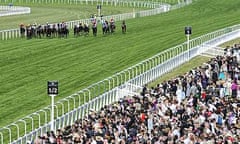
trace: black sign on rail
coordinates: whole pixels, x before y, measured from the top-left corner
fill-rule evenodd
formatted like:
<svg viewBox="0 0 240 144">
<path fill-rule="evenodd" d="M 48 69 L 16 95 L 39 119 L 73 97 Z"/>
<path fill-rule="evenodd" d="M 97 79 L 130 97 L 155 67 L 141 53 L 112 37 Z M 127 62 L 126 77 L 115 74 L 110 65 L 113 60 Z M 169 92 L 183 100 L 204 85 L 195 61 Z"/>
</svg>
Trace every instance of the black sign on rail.
<svg viewBox="0 0 240 144">
<path fill-rule="evenodd" d="M 97 9 L 101 9 L 101 5 L 97 5 Z"/>
<path fill-rule="evenodd" d="M 186 27 L 185 28 L 185 35 L 191 35 L 192 33 L 192 27 L 188 26 Z"/>
<path fill-rule="evenodd" d="M 48 95 L 57 95 L 58 93 L 58 81 L 48 81 L 47 84 L 47 91 Z"/>
</svg>

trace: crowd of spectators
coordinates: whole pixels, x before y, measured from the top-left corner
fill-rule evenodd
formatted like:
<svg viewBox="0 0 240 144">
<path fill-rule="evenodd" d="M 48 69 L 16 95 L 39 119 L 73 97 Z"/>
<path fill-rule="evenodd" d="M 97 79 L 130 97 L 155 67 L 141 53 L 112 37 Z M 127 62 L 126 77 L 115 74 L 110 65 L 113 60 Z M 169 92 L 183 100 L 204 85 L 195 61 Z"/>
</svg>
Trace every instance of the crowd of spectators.
<svg viewBox="0 0 240 144">
<path fill-rule="evenodd" d="M 139 95 L 129 96 L 124 97 L 114 104 L 104 106 L 101 110 L 97 112 L 92 110 L 86 118 L 76 121 L 73 125 L 57 130 L 57 133 L 50 132 L 37 138 L 34 143 L 37 144 L 47 143 L 52 144 L 125 144 L 239 144 L 240 140 L 240 89 L 239 85 L 240 75 L 240 44 L 225 48 L 225 55 L 212 58 L 206 63 L 182 75 L 167 81 L 162 82 L 155 87 L 149 88 L 146 84 Z"/>
</svg>

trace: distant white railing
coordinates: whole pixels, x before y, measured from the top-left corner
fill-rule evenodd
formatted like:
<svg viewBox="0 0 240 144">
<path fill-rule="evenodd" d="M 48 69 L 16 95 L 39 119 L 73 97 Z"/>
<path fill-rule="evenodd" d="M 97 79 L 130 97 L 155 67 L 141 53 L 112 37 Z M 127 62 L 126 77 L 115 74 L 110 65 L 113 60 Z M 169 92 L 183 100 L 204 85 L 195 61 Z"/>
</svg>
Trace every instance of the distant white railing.
<svg viewBox="0 0 240 144">
<path fill-rule="evenodd" d="M 112 18 L 114 18 L 115 21 L 120 21 L 124 20 L 131 19 L 139 17 L 154 15 L 161 13 L 166 12 L 166 8 L 163 6 L 161 7 L 156 9 L 148 10 L 140 12 L 136 12 L 121 14 L 108 16 L 104 16 L 103 18 L 108 20 Z M 6 40 L 15 38 L 19 38 L 21 36 L 20 33 L 20 29 L 11 29 L 7 30 L 1 30 L 0 33 L 0 40 Z M 71 30 L 74 26 L 75 25 L 79 24 L 80 22 L 84 23 L 88 23 L 89 24 L 91 22 L 90 19 L 83 19 L 79 20 L 71 21 L 66 22 L 66 23 Z"/>
<path fill-rule="evenodd" d="M 31 9 L 28 7 L 13 6 L 1 6 L 0 4 L 0 17 L 3 16 L 18 15 L 23 14 L 27 14 L 31 13 Z"/>
<path fill-rule="evenodd" d="M 116 20 L 114 21 L 119 21 L 136 18 L 141 17 L 156 15 L 162 13 L 175 9 L 180 8 L 189 4 L 193 1 L 189 0 L 186 1 L 186 2 L 182 0 L 180 3 L 172 6 L 168 4 L 164 3 L 145 1 L 136 1 L 138 2 L 130 1 L 122 1 L 125 2 L 131 3 L 130 6 L 142 6 L 146 5 L 147 6 L 151 6 L 151 8 L 155 8 L 154 9 L 128 13 L 122 14 L 113 15 L 109 16 L 104 16 L 104 19 L 109 19 L 113 18 Z M 21 36 L 19 27 L 18 29 L 0 30 L 0 40 L 6 40 L 16 38 L 20 38 Z M 90 19 L 83 19 L 79 20 L 71 21 L 66 22 L 69 28 L 72 29 L 74 26 L 75 25 L 79 24 L 79 22 L 86 23 L 90 23 Z M 170 0 L 166 0 L 168 1 Z"/>
<path fill-rule="evenodd" d="M 153 81 L 177 67 L 191 59 L 220 44 L 233 39 L 240 37 L 240 25 L 234 25 L 236 26 L 229 27 L 210 33 L 204 35 L 194 39 L 190 40 L 189 47 L 190 47 L 188 56 L 187 42 L 168 49 L 158 54 L 135 65 L 99 82 L 92 85 L 87 88 L 80 91 L 70 96 L 55 103 L 55 110 L 59 113 L 56 117 L 54 123 L 55 130 L 72 124 L 78 119 L 82 119 L 89 114 L 89 110 L 93 109 L 97 111 L 102 107 L 109 104 L 115 102 L 124 96 L 131 94 L 140 89 L 145 84 Z M 0 130 L 0 144 L 3 144 L 3 140 L 8 141 L 14 144 L 25 144 L 27 140 L 33 140 L 36 136 L 41 135 L 46 132 L 50 130 L 50 123 L 48 123 L 50 115 L 50 111 L 48 107 L 45 108 L 14 123 L 1 129 Z M 15 127 L 21 124 L 25 124 L 25 128 L 31 126 L 31 132 L 27 133 L 23 136 L 19 137 L 14 141 L 11 135 L 17 131 Z M 45 120 L 45 125 L 39 126 L 34 127 L 37 122 Z M 45 117 L 35 116 L 38 114 L 45 114 Z M 62 114 L 67 108 L 67 112 L 63 116 Z M 106 92 L 102 93 L 101 88 Z M 74 105 L 72 109 L 70 105 Z M 35 118 L 35 121 L 31 120 Z M 78 102 L 78 105 L 75 104 Z"/>
<path fill-rule="evenodd" d="M 3 0 L 0 2 L 7 4 L 11 3 L 26 4 L 35 4 L 33 3 L 40 4 L 38 3 L 45 4 L 97 4 L 105 5 L 118 6 L 129 6 L 142 7 L 142 6 L 150 8 L 155 8 L 148 4 L 153 3 L 170 3 L 174 4 L 186 1 L 184 0 L 137 0 L 139 1 L 135 0 L 13 0 L 15 1 L 9 0 Z"/>
<path fill-rule="evenodd" d="M 203 45 L 208 48 L 210 49 L 201 54 L 203 56 L 210 57 L 212 57 L 210 58 L 215 57 L 219 55 L 224 55 L 225 51 L 224 52 L 224 48 L 216 46 L 208 45 Z"/>
</svg>

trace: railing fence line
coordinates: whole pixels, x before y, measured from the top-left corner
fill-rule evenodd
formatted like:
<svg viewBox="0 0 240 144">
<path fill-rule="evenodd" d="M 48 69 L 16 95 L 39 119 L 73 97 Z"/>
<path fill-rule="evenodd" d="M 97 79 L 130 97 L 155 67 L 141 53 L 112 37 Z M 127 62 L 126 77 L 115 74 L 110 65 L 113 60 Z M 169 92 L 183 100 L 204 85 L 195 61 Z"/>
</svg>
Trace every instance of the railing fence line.
<svg viewBox="0 0 240 144">
<path fill-rule="evenodd" d="M 148 8 L 153 8 L 150 10 L 146 10 L 144 11 L 134 12 L 122 14 L 107 16 L 102 17 L 105 19 L 109 19 L 114 18 L 116 22 L 117 21 L 120 21 L 135 18 L 149 16 L 156 15 L 162 13 L 179 8 L 180 8 L 191 3 L 193 1 L 191 0 L 186 0 L 188 1 L 183 0 L 179 1 L 179 3 L 172 6 L 166 3 L 170 0 L 158 2 L 144 1 L 128 1 L 122 0 L 117 2 L 130 3 L 130 7 L 142 6 L 146 6 Z M 6 40 L 16 38 L 20 38 L 21 36 L 20 32 L 20 28 L 16 28 L 18 29 L 0 30 L 0 40 Z M 82 20 L 77 20 L 65 22 L 67 24 L 69 29 L 73 29 L 74 25 L 76 25 L 80 23 L 80 22 L 85 23 L 90 23 L 90 19 L 80 19 Z M 57 2 L 61 2 L 62 4 L 62 1 L 56 0 L 57 1 L 50 0 L 34 1 L 36 0 L 31 1 L 27 0 L 26 1 L 22 0 L 15 0 L 15 2 L 23 3 L 25 2 L 26 3 L 35 2 L 42 3 L 47 2 L 45 3 Z M 9 1 L 5 0 L 5 3 L 10 3 L 13 1 Z M 81 0 L 81 2 L 87 1 L 85 2 L 88 3 L 88 0 Z M 92 0 L 92 2 L 96 2 L 96 0 Z M 30 7 L 29 9 L 29 14 L 30 12 Z M 8 6 L 3 6 L 6 7 L 10 7 Z M 110 1 L 106 1 L 107 3 Z M 25 35 L 26 37 L 26 33 L 25 31 Z"/>
<path fill-rule="evenodd" d="M 137 7 L 144 6 L 149 6 L 149 8 L 154 8 L 154 4 L 157 3 L 177 3 L 186 2 L 183 0 L 150 0 L 152 1 L 147 0 L 143 1 L 127 0 L 13 0 L 15 1 L 9 0 L 3 0 L 0 2 L 7 4 L 12 4 L 14 5 L 15 3 L 30 4 L 35 4 L 33 3 L 39 4 L 43 3 L 44 4 L 95 4 L 95 3 L 104 5 L 119 6 L 125 6 L 123 5 L 129 6 L 133 6 Z"/>
<path fill-rule="evenodd" d="M 27 14 L 31 13 L 31 9 L 28 7 L 13 6 L 4 6 L 0 5 L 0 17 L 3 16 L 20 15 L 18 14 Z"/>
<path fill-rule="evenodd" d="M 85 102 L 82 106 L 81 103 L 73 109 L 65 114 L 61 116 L 57 116 L 54 122 L 54 125 L 56 129 L 72 124 L 75 121 L 79 119 L 83 119 L 85 115 L 87 115 L 90 109 L 98 110 L 105 105 L 115 102 L 121 98 L 127 95 L 132 94 L 136 91 L 140 90 L 142 85 L 153 81 L 158 78 L 162 75 L 170 71 L 174 68 L 188 61 L 188 52 L 186 48 L 186 41 L 185 43 L 169 49 L 154 56 L 150 58 L 115 75 L 83 90 L 78 92 L 77 94 L 65 99 L 61 103 L 65 102 L 70 103 L 71 100 L 73 104 L 75 102 L 71 99 L 78 99 L 80 94 L 84 94 Z M 230 27 L 213 32 L 199 37 L 191 40 L 190 55 L 190 59 L 195 57 L 208 50 L 215 46 L 230 40 L 240 37 L 240 25 L 236 25 L 231 27 Z M 50 123 L 47 123 L 39 128 L 33 128 L 31 133 L 25 135 L 12 143 L 23 143 L 27 140 L 33 140 L 37 135 L 45 133 L 50 129 Z M 5 127 L 5 130 L 0 130 L 0 138 L 4 139 L 4 132 L 7 133 L 6 135 L 11 141 L 11 129 Z M 106 93 L 96 92 L 97 87 L 101 87 L 104 85 L 106 89 Z M 28 116 L 29 118 L 34 116 Z M 33 121 L 31 124 L 33 125 Z"/>
</svg>

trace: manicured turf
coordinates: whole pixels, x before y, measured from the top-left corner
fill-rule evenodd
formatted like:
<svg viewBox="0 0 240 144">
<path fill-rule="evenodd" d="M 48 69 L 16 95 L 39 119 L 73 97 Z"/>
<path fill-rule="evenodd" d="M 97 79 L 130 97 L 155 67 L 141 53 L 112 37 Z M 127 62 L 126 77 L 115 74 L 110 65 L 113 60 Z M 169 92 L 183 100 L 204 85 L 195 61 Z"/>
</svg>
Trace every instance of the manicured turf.
<svg viewBox="0 0 240 144">
<path fill-rule="evenodd" d="M 221 45 L 220 46 L 220 47 L 225 48 L 229 46 L 230 47 L 234 46 L 234 44 L 240 44 L 240 38 L 239 38 L 232 40 Z"/>
<path fill-rule="evenodd" d="M 56 5 L 50 4 L 49 5 L 43 4 L 18 4 L 17 2 L 16 7 L 17 5 L 29 7 L 31 8 L 31 14 L 18 15 L 5 17 L 0 17 L 1 19 L 0 26 L 0 30 L 10 29 L 14 29 L 19 27 L 19 24 L 23 23 L 24 25 L 37 23 L 38 24 L 46 24 L 46 22 L 51 23 L 58 23 L 64 21 L 69 21 L 83 19 L 88 19 L 93 14 L 98 14 L 96 7 L 97 4 L 95 2 L 93 5 L 89 3 L 88 5 L 84 4 L 74 4 L 70 5 L 62 4 L 54 4 Z M 118 6 L 116 7 L 109 5 L 103 5 L 102 7 L 101 14 L 104 15 L 112 15 L 116 14 L 132 12 L 133 11 L 133 7 L 126 7 L 128 6 L 122 7 Z M 140 11 L 138 10 L 148 9 L 146 8 L 134 8 L 134 11 Z M 1 6 L 1 1 L 0 4 Z"/>
<path fill-rule="evenodd" d="M 204 63 L 210 60 L 210 59 L 211 58 L 202 56 L 198 56 L 194 58 L 190 61 L 172 70 L 171 72 L 164 75 L 160 77 L 160 78 L 153 82 L 149 84 L 148 85 L 149 88 L 154 87 L 158 86 L 156 85 L 162 83 L 163 81 L 167 81 L 175 78 L 181 75 L 183 75 L 191 70 L 195 67 L 197 66 L 201 66 Z"/>
<path fill-rule="evenodd" d="M 100 33 L 97 37 L 90 36 L 86 37 L 62 39 L 35 39 L 29 40 L 21 39 L 1 41 L 0 50 L 0 96 L 1 100 L 0 107 L 0 127 L 10 123 L 49 104 L 50 100 L 46 94 L 46 84 L 47 80 L 59 80 L 60 84 L 60 94 L 57 99 L 63 98 L 96 82 L 143 60 L 161 51 L 176 45 L 185 41 L 183 30 L 186 25 L 191 25 L 193 28 L 193 38 L 209 32 L 239 23 L 237 18 L 240 13 L 239 7 L 240 1 L 232 0 L 224 1 L 200 0 L 190 6 L 164 14 L 149 17 L 127 20 L 127 32 L 124 36 L 119 29 L 120 23 L 117 23 L 118 28 L 116 34 L 103 37 Z"/>
</svg>

